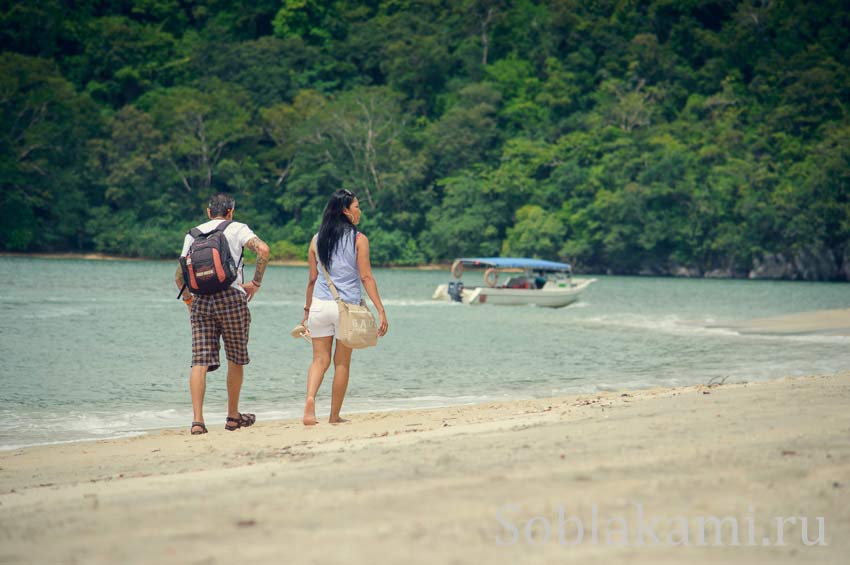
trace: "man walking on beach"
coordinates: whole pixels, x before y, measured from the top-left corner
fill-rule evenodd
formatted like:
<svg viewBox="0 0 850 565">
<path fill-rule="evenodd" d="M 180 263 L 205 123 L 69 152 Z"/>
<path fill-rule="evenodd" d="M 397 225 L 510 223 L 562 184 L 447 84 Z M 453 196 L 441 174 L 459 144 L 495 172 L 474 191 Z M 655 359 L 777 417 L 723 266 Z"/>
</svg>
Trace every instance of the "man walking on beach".
<svg viewBox="0 0 850 565">
<path fill-rule="evenodd" d="M 255 415 L 238 412 L 239 397 L 243 380 L 243 366 L 250 363 L 247 348 L 251 316 L 247 304 L 260 288 L 268 261 L 269 247 L 246 224 L 232 221 L 236 201 L 228 194 L 218 193 L 211 198 L 206 213 L 211 220 L 196 227 L 199 233 L 208 234 L 225 222 L 229 222 L 223 231 L 231 256 L 236 263 L 237 276 L 229 288 L 210 294 L 191 294 L 184 284 L 183 265 L 178 266 L 175 278 L 176 285 L 182 289 L 182 298 L 189 308 L 192 332 L 192 354 L 190 386 L 194 415 L 190 433 L 194 435 L 207 433 L 203 415 L 203 407 L 207 372 L 218 370 L 220 339 L 223 339 L 228 366 L 227 376 L 228 408 L 225 429 L 231 431 L 252 425 L 256 420 Z M 257 255 L 254 277 L 248 284 L 243 282 L 242 251 L 246 247 Z M 186 234 L 180 258 L 188 256 L 195 237 Z"/>
</svg>

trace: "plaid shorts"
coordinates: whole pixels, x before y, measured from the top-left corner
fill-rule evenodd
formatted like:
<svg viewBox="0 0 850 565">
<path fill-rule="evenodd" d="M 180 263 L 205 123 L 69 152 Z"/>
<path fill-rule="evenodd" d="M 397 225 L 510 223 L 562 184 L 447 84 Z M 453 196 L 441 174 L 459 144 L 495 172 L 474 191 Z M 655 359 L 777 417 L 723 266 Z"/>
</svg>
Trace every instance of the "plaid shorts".
<svg viewBox="0 0 850 565">
<path fill-rule="evenodd" d="M 210 295 L 195 295 L 191 307 L 192 347 L 192 366 L 207 366 L 209 371 L 214 371 L 219 368 L 220 338 L 223 338 L 225 351 L 227 360 L 239 365 L 249 364 L 249 358 L 247 348 L 251 318 L 247 303 L 247 295 L 234 287 L 223 291 Z"/>
</svg>

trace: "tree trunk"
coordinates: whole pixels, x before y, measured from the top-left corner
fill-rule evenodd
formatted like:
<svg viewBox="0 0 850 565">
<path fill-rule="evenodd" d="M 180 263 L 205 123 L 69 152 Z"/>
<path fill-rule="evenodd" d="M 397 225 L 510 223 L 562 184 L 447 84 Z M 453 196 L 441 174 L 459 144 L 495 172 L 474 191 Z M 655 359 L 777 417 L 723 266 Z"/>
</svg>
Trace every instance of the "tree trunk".
<svg viewBox="0 0 850 565">
<path fill-rule="evenodd" d="M 491 7 L 487 10 L 487 14 L 481 24 L 481 37 L 483 50 L 482 55 L 482 66 L 486 66 L 488 62 L 489 39 L 488 34 L 488 28 L 494 14 L 494 9 Z"/>
</svg>

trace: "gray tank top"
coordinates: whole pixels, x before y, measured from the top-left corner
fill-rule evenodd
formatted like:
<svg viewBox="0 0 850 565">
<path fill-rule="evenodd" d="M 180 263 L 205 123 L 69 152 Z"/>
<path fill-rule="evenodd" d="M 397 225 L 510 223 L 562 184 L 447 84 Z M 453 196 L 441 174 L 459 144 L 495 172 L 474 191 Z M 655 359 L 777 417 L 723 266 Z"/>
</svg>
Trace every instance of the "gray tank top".
<svg viewBox="0 0 850 565">
<path fill-rule="evenodd" d="M 345 303 L 359 304 L 362 297 L 360 276 L 357 264 L 357 255 L 355 245 L 355 233 L 352 231 L 345 234 L 338 243 L 332 256 L 331 267 L 328 271 L 329 275 L 341 298 Z M 320 267 L 312 297 L 324 300 L 335 300 L 330 290 Z"/>
</svg>

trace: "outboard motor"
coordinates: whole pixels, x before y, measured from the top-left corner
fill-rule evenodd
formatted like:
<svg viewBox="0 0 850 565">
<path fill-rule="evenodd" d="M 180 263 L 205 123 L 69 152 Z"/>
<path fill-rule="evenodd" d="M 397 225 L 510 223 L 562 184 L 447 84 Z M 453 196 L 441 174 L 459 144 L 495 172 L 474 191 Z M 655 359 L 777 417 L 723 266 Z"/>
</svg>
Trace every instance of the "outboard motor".
<svg viewBox="0 0 850 565">
<path fill-rule="evenodd" d="M 453 281 L 448 283 L 448 293 L 452 301 L 457 302 L 462 302 L 462 296 L 464 285 L 462 281 Z"/>
</svg>

